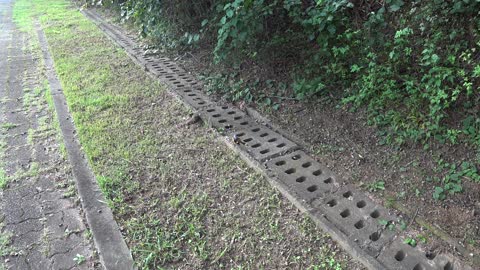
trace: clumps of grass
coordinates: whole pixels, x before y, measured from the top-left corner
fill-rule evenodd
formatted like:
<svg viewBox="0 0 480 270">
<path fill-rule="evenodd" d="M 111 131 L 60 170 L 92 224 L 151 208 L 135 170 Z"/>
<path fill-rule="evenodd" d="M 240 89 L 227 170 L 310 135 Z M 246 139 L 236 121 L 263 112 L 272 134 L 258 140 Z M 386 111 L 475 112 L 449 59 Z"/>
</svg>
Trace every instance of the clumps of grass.
<svg viewBox="0 0 480 270">
<path fill-rule="evenodd" d="M 18 127 L 18 124 L 11 123 L 7 122 L 7 123 L 0 124 L 0 128 L 6 131 L 8 131 L 17 127 Z"/>
<path fill-rule="evenodd" d="M 0 189 L 4 189 L 7 186 L 9 179 L 4 169 L 5 168 L 0 167 Z"/>
<path fill-rule="evenodd" d="M 0 257 L 4 257 L 9 255 L 13 253 L 15 251 L 11 246 L 11 240 L 12 236 L 11 234 L 6 232 L 2 232 L 4 226 L 3 223 L 0 223 Z M 4 269 L 3 261 L 0 261 L 0 269 Z"/>
</svg>

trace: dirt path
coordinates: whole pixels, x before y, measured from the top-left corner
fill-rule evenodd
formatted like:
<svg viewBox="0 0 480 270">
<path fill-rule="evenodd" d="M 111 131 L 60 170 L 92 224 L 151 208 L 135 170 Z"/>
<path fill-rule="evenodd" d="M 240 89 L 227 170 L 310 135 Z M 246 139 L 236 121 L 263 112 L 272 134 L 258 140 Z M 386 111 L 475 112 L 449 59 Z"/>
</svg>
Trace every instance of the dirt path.
<svg viewBox="0 0 480 270">
<path fill-rule="evenodd" d="M 78 203 L 75 199 L 76 195 L 70 167 L 63 153 L 52 112 L 47 101 L 49 96 L 42 72 L 41 59 L 36 53 L 34 47 L 35 42 L 26 34 L 19 31 L 13 21 L 12 15 L 13 1 L 1 0 L 0 8 L 0 128 L 0 200 L 2 227 L 0 235 L 0 255 L 5 268 L 12 269 L 94 269 L 94 253 Z"/>
</svg>

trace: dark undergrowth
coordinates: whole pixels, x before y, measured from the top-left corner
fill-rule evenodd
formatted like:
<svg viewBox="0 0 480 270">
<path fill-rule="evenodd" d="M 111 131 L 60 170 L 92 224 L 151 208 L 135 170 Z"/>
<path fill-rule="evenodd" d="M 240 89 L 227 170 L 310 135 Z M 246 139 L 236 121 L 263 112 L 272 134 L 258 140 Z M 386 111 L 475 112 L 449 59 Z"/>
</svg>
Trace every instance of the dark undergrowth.
<svg viewBox="0 0 480 270">
<path fill-rule="evenodd" d="M 389 142 L 400 146 L 406 142 L 418 142 L 428 147 L 431 141 L 453 144 L 466 143 L 478 148 L 480 144 L 480 119 L 479 115 L 480 95 L 478 90 L 480 73 L 479 2 L 471 0 L 404 1 L 400 0 L 340 0 L 307 1 L 303 0 L 218 0 L 186 1 L 129 0 L 121 1 L 116 0 L 101 3 L 116 9 L 124 20 L 133 22 L 141 34 L 163 47 L 190 50 L 200 46 L 212 53 L 211 62 L 229 67 L 228 73 L 204 76 L 210 83 L 212 91 L 220 92 L 231 100 L 253 101 L 278 107 L 284 98 L 294 98 L 300 100 L 312 100 L 323 96 L 334 97 L 337 103 L 347 110 L 366 109 L 370 124 L 380 127 Z M 258 76 L 258 68 L 267 77 L 245 76 L 254 66 Z"/>
</svg>

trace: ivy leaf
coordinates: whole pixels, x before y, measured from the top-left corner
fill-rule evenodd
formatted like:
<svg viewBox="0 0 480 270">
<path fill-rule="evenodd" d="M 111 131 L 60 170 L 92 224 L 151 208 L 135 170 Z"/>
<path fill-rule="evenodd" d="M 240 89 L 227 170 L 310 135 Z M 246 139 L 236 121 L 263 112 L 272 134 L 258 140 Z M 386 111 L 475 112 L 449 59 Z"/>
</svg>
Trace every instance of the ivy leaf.
<svg viewBox="0 0 480 270">
<path fill-rule="evenodd" d="M 400 9 L 404 4 L 405 3 L 401 0 L 391 0 L 387 2 L 391 2 L 391 5 L 389 6 L 389 10 L 392 12 L 396 12 L 396 11 L 400 10 Z"/>
<path fill-rule="evenodd" d="M 390 6 L 390 11 L 394 12 L 398 11 L 401 7 L 399 5 L 393 4 L 395 5 Z"/>
<path fill-rule="evenodd" d="M 233 17 L 234 13 L 235 12 L 231 9 L 230 9 L 228 10 L 227 10 L 226 14 L 228 18 L 229 18 Z"/>
<path fill-rule="evenodd" d="M 203 28 L 206 24 L 207 26 L 208 20 L 209 19 L 204 19 L 201 23 L 201 25 Z"/>
</svg>

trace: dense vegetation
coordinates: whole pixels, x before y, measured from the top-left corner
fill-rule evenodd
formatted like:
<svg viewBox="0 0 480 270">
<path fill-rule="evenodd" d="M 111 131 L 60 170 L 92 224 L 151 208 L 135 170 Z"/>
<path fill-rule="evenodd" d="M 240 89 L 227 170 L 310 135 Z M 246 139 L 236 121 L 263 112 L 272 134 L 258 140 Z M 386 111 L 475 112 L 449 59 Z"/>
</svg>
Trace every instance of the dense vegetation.
<svg viewBox="0 0 480 270">
<path fill-rule="evenodd" d="M 467 143 L 478 147 L 480 143 L 480 62 L 480 0 L 442 0 L 420 1 L 384 0 L 200 0 L 196 1 L 180 0 L 113 0 L 103 5 L 112 5 L 120 10 L 123 18 L 135 22 L 142 34 L 169 46 L 176 46 L 180 36 L 184 46 L 193 46 L 202 42 L 211 44 L 215 62 L 235 65 L 249 59 L 261 62 L 263 57 L 284 57 L 288 59 L 298 59 L 291 80 L 291 95 L 299 100 L 330 93 L 340 96 L 341 104 L 350 109 L 366 108 L 371 122 L 384 130 L 388 141 L 401 144 L 408 140 L 421 143 L 427 147 L 432 139 L 444 143 Z M 233 94 L 234 98 L 257 99 L 262 97 L 238 87 Z"/>
</svg>

